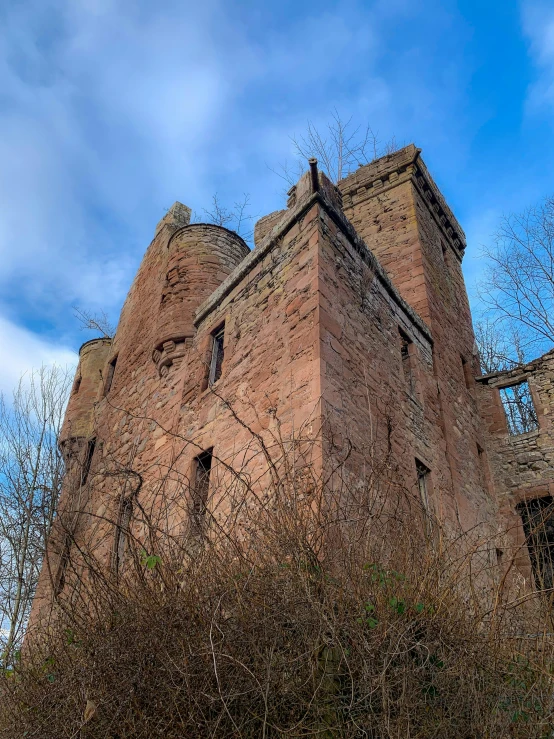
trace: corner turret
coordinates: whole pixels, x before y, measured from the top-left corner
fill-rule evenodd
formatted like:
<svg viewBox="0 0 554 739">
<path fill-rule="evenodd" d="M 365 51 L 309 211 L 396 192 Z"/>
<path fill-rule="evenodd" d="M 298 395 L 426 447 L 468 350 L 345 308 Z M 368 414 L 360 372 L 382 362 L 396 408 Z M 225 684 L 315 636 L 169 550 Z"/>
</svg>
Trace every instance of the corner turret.
<svg viewBox="0 0 554 739">
<path fill-rule="evenodd" d="M 95 424 L 94 413 L 95 403 L 101 398 L 104 381 L 103 375 L 112 345 L 112 340 L 108 338 L 99 338 L 88 341 L 81 346 L 79 353 L 79 361 L 59 440 L 60 446 L 65 456 L 74 456 L 75 446 L 79 447 L 94 434 Z"/>
<path fill-rule="evenodd" d="M 153 348 L 153 359 L 161 375 L 166 374 L 170 366 L 183 356 L 187 341 L 194 336 L 194 317 L 196 309 L 206 300 L 249 253 L 249 248 L 238 234 L 216 225 L 198 223 L 185 226 L 176 231 L 169 242 L 166 271 L 159 300 L 155 344 Z"/>
</svg>

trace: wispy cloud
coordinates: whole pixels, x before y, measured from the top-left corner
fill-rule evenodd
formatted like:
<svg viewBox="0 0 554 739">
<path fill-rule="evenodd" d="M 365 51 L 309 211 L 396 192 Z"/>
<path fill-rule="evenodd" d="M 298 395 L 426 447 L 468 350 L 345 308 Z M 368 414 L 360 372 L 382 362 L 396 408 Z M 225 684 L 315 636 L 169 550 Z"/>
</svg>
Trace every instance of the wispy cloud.
<svg viewBox="0 0 554 739">
<path fill-rule="evenodd" d="M 370 123 L 385 138 L 394 133 L 400 142 L 416 140 L 456 212 L 477 224 L 482 202 L 466 203 L 458 172 L 471 168 L 471 140 L 483 120 L 469 104 L 474 59 L 465 51 L 472 38 L 472 21 L 464 18 L 455 0 L 419 4 L 404 0 L 317 0 L 258 3 L 253 0 L 161 0 L 157 3 L 140 0 L 23 0 L 0 7 L 0 304 L 4 323 L 37 333 L 35 349 L 44 353 L 49 336 L 61 336 L 62 343 L 77 345 L 81 337 L 71 321 L 71 304 L 105 310 L 114 320 L 158 220 L 177 198 L 199 212 L 217 191 L 228 203 L 249 191 L 254 212 L 262 215 L 281 206 L 281 184 L 268 170 L 291 155 L 290 135 L 302 132 L 308 119 L 322 126 L 333 108 Z M 525 24 L 537 59 L 545 73 L 552 67 L 546 24 L 537 25 L 531 12 Z M 491 178 L 491 193 L 499 188 Z"/>
<path fill-rule="evenodd" d="M 286 136 L 309 117 L 317 119 L 333 105 L 328 86 L 338 89 L 345 75 L 364 59 L 366 92 L 378 90 L 375 105 L 387 97 L 387 84 L 370 70 L 377 37 L 376 30 L 340 10 L 306 12 L 284 25 L 266 26 L 264 17 L 216 0 L 200 3 L 168 1 L 161 7 L 144 2 L 101 0 L 73 3 L 68 0 L 29 0 L 4 8 L 0 36 L 0 78 L 3 115 L 0 121 L 0 196 L 3 206 L 0 216 L 0 289 L 4 306 L 14 307 L 25 322 L 38 314 L 50 328 L 63 325 L 73 303 L 116 314 L 158 219 L 177 197 L 200 209 L 216 190 L 235 195 L 247 189 L 261 192 L 260 180 L 268 176 L 264 162 L 284 158 L 289 143 Z M 273 195 L 257 198 L 261 214 Z"/>
<path fill-rule="evenodd" d="M 528 103 L 531 108 L 535 108 L 545 104 L 554 107 L 554 8 L 551 3 L 543 0 L 524 0 L 522 7 L 523 28 L 530 42 L 530 51 L 538 70 L 538 78 L 530 85 Z"/>
<path fill-rule="evenodd" d="M 0 221 L 0 285 L 7 296 L 16 288 L 18 300 L 42 301 L 48 310 L 55 311 L 54 301 L 96 303 L 110 310 L 120 303 L 131 269 L 136 267 L 138 240 L 144 241 L 144 213 L 157 209 L 162 216 L 165 192 L 195 181 L 191 158 L 225 102 L 219 73 L 210 62 L 210 47 L 200 34 L 192 33 L 184 44 L 183 27 L 168 14 L 162 22 L 129 3 L 58 3 L 23 3 L 11 7 L 0 47 L 0 68 L 5 112 L 0 127 L 0 154 L 3 164 L 0 192 L 3 205 Z"/>
<path fill-rule="evenodd" d="M 56 364 L 61 367 L 72 367 L 77 365 L 77 354 L 65 346 L 44 340 L 25 329 L 12 323 L 4 318 L 0 317 L 0 345 L 2 349 L 2 360 L 0 364 L 0 391 L 9 397 L 21 377 L 31 369 L 46 365 Z"/>
</svg>

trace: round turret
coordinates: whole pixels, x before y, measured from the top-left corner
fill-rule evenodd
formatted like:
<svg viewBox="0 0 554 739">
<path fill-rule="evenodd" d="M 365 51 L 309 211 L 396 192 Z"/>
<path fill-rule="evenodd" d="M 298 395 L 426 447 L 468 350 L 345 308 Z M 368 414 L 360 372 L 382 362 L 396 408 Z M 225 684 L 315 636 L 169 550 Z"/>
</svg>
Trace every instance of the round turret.
<svg viewBox="0 0 554 739">
<path fill-rule="evenodd" d="M 82 345 L 79 352 L 79 362 L 69 400 L 59 441 L 62 448 L 69 439 L 87 439 L 94 433 L 94 405 L 101 396 L 104 381 L 103 374 L 108 358 L 112 350 L 112 340 L 107 338 L 97 338 L 89 341 Z"/>
<path fill-rule="evenodd" d="M 223 227 L 210 224 L 192 224 L 179 229 L 169 241 L 166 272 L 163 281 L 158 310 L 155 344 L 153 348 L 153 358 L 161 373 L 185 352 L 185 341 L 194 335 L 194 318 L 197 308 L 206 300 L 249 253 L 249 248 L 240 236 Z"/>
</svg>

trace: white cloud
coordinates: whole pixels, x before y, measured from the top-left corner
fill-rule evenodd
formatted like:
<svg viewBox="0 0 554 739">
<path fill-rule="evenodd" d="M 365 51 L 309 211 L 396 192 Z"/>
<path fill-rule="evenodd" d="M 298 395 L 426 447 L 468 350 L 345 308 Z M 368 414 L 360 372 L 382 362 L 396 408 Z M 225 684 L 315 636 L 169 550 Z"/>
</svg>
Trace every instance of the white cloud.
<svg viewBox="0 0 554 739">
<path fill-rule="evenodd" d="M 209 27 L 205 29 L 198 17 L 211 3 L 195 8 L 176 5 L 165 16 L 143 3 L 45 3 L 21 2 L 7 10 L 4 32 L 0 32 L 0 82 L 5 111 L 0 124 L 0 199 L 3 205 L 0 221 L 0 286 L 17 285 L 17 299 L 39 301 L 53 314 L 59 303 L 79 303 L 114 311 L 122 300 L 156 221 L 183 190 L 201 190 L 203 173 L 191 163 L 214 126 L 221 123 L 233 76 L 241 61 L 217 50 Z"/>
<path fill-rule="evenodd" d="M 22 375 L 42 366 L 55 364 L 61 367 L 75 367 L 78 359 L 77 354 L 66 347 L 48 342 L 27 330 L 18 326 L 4 318 L 0 317 L 0 345 L 1 349 L 0 372 L 0 392 L 4 393 L 9 397 Z"/>
<path fill-rule="evenodd" d="M 9 321 L 39 316 L 46 327 L 67 334 L 73 304 L 92 310 L 106 310 L 114 321 L 158 219 L 174 201 L 205 191 L 206 203 L 211 189 L 206 180 L 213 163 L 202 154 L 215 127 L 226 126 L 225 112 L 240 75 L 244 81 L 255 73 L 256 65 L 243 63 L 248 52 L 235 31 L 232 43 L 220 44 L 216 37 L 225 12 L 218 1 L 168 2 L 165 14 L 147 2 L 100 0 L 26 0 L 3 10 L 0 32 L 0 97 L 3 113 L 0 123 L 0 295 L 1 389 L 10 389 L 22 372 L 45 361 L 73 362 L 75 358 L 66 348 L 55 346 Z"/>
<path fill-rule="evenodd" d="M 434 65 L 423 66 L 424 76 L 420 79 L 421 57 L 412 58 L 412 34 L 400 43 L 393 30 L 417 12 L 408 0 L 328 3 L 298 6 L 292 14 L 280 3 L 252 6 L 220 0 L 162 0 L 158 3 L 136 0 L 23 0 L 3 8 L 0 32 L 0 100 L 4 112 L 0 121 L 0 311 L 23 324 L 23 316 L 40 316 L 43 322 L 67 335 L 71 304 L 108 312 L 114 320 L 157 222 L 177 198 L 200 212 L 216 191 L 231 202 L 245 191 L 252 193 L 253 208 L 260 216 L 280 206 L 280 181 L 271 178 L 266 167 L 284 161 L 291 146 L 287 136 L 304 129 L 307 118 L 323 126 L 335 104 L 345 115 L 372 122 L 384 138 L 396 130 L 401 142 L 404 130 L 430 138 L 434 128 L 453 150 L 453 126 L 445 122 L 458 100 L 446 93 L 454 86 L 443 81 L 437 96 Z M 442 14 L 432 7 L 427 12 L 442 29 Z M 456 53 L 449 51 L 450 63 L 456 67 Z M 18 362 L 9 377 L 19 374 Z"/>
<path fill-rule="evenodd" d="M 530 52 L 539 70 L 539 77 L 530 87 L 529 91 L 528 104 L 532 110 L 545 104 L 554 106 L 554 8 L 551 3 L 543 0 L 526 0 L 522 5 L 523 28 L 530 41 Z"/>
</svg>

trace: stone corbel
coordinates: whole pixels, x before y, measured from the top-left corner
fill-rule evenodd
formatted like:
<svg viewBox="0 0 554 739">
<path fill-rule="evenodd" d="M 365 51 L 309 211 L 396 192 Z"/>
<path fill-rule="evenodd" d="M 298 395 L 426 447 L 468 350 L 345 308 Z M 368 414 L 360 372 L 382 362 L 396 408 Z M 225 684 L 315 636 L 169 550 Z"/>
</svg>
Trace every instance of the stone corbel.
<svg viewBox="0 0 554 739">
<path fill-rule="evenodd" d="M 185 355 L 192 343 L 192 335 L 188 336 L 181 336 L 169 338 L 158 344 L 154 349 L 152 355 L 152 359 L 156 366 L 160 377 L 166 377 L 174 364 L 178 363 Z"/>
</svg>

